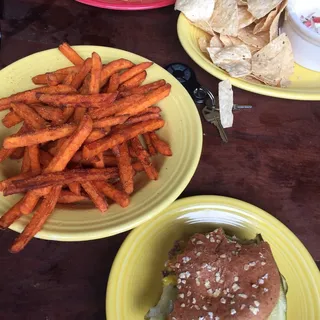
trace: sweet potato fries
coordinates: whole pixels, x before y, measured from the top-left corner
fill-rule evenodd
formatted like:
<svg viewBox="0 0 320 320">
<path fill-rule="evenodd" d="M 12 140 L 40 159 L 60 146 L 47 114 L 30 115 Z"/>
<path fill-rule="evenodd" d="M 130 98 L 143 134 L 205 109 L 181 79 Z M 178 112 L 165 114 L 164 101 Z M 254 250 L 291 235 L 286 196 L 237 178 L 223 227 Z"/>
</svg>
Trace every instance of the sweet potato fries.
<svg viewBox="0 0 320 320">
<path fill-rule="evenodd" d="M 134 176 L 139 172 L 145 172 L 150 181 L 158 179 L 159 174 L 150 157 L 157 154 L 172 156 L 169 144 L 161 139 L 155 131 L 163 127 L 165 122 L 161 117 L 161 108 L 153 106 L 170 94 L 171 86 L 163 80 L 145 84 L 148 68 L 152 66 L 152 62 L 144 62 L 137 64 L 125 59 L 114 60 L 105 64 L 99 55 L 93 51 L 91 57 L 84 58 L 64 42 L 58 49 L 74 66 L 34 76 L 32 80 L 34 84 L 42 86 L 4 98 L 0 99 L 0 110 L 10 110 L 2 121 L 5 127 L 21 126 L 17 133 L 6 137 L 0 150 L 0 162 L 10 159 L 21 159 L 21 172 L 0 182 L 0 190 L 5 196 L 21 193 L 25 194 L 22 199 L 0 217 L 0 228 L 5 229 L 22 216 L 34 212 L 29 223 L 11 246 L 10 251 L 15 253 L 21 251 L 42 227 L 58 203 L 64 204 L 90 200 L 102 213 L 108 210 L 110 200 L 123 207 L 129 206 L 129 195 L 134 193 Z"/>
</svg>

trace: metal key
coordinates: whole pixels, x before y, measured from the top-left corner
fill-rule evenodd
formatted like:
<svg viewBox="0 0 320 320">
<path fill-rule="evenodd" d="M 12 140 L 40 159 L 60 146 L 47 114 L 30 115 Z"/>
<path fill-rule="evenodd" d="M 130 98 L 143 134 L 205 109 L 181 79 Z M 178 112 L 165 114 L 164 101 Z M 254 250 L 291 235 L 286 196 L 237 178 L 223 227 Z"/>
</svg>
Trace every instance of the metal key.
<svg viewBox="0 0 320 320">
<path fill-rule="evenodd" d="M 211 123 L 218 129 L 219 133 L 220 136 L 223 141 L 223 142 L 227 143 L 228 142 L 228 138 L 224 129 L 221 123 L 220 115 L 218 111 L 214 111 L 215 114 Z"/>
<path fill-rule="evenodd" d="M 220 136 L 223 141 L 223 142 L 227 143 L 228 141 L 228 139 L 225 131 L 221 123 L 221 121 L 219 111 L 215 110 L 214 106 L 206 106 L 202 109 L 202 113 L 206 121 L 210 122 L 212 124 L 218 129 L 219 133 Z"/>
</svg>

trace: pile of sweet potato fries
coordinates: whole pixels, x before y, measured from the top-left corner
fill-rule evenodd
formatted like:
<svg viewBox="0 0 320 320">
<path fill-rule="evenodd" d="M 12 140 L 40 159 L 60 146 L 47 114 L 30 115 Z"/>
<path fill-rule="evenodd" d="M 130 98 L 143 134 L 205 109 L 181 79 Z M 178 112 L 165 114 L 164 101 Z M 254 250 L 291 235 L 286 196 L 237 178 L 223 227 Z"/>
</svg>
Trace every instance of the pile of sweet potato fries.
<svg viewBox="0 0 320 320">
<path fill-rule="evenodd" d="M 149 179 L 157 180 L 159 174 L 149 158 L 157 153 L 167 156 L 173 155 L 169 145 L 158 137 L 155 132 L 166 124 L 160 115 L 161 109 L 154 105 L 170 94 L 171 86 L 162 80 L 142 85 L 147 76 L 146 69 L 151 66 L 152 62 L 144 62 L 136 65 L 125 59 L 119 59 L 102 65 L 100 56 L 94 52 L 85 61 L 65 42 L 58 49 L 75 65 L 48 73 L 38 75 L 32 78 L 33 83 L 41 86 L 31 90 L 19 93 L 0 99 L 0 110 L 9 110 L 2 122 L 8 128 L 18 125 L 22 126 L 17 133 L 5 138 L 0 153 L 0 163 L 8 158 L 15 159 L 22 159 L 21 173 L 0 182 L 0 189 L 5 196 L 24 192 L 24 197 L 0 218 L 0 227 L 5 229 L 23 215 L 34 213 L 29 223 L 10 248 L 11 252 L 20 252 L 40 229 L 53 211 L 57 203 L 73 203 L 90 199 L 101 212 L 105 212 L 108 208 L 107 198 L 125 208 L 129 203 L 129 196 L 134 190 L 134 174 L 144 170 Z M 140 142 L 139 136 L 143 137 L 146 147 Z"/>
</svg>

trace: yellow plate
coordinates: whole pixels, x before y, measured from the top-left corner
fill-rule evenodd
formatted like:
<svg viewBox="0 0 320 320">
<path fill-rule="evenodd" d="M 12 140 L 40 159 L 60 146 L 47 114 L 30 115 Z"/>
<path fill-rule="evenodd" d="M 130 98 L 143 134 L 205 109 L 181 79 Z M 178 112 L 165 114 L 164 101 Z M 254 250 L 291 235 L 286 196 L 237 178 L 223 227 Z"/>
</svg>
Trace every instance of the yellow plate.
<svg viewBox="0 0 320 320">
<path fill-rule="evenodd" d="M 280 222 L 264 211 L 250 204 L 234 199 L 217 196 L 198 196 L 183 199 L 177 201 L 155 218 L 131 232 L 120 249 L 112 267 L 107 290 L 107 299 L 106 303 L 107 319 L 112 320 L 142 320 L 148 309 L 157 303 L 162 290 L 161 279 L 161 271 L 167 258 L 168 251 L 172 248 L 174 241 L 197 232 L 208 232 L 219 226 L 223 227 L 228 232 L 243 238 L 253 238 L 257 233 L 261 233 L 263 237 L 270 245 L 280 271 L 287 280 L 289 289 L 287 296 L 288 302 L 288 320 L 320 320 L 320 274 L 312 258 L 306 249 L 293 233 Z"/>
<path fill-rule="evenodd" d="M 294 73 L 291 78 L 291 83 L 289 87 L 284 88 L 272 87 L 267 85 L 250 83 L 242 79 L 232 78 L 224 71 L 213 64 L 208 55 L 206 55 L 200 51 L 198 44 L 198 38 L 202 36 L 209 38 L 208 34 L 193 25 L 187 20 L 183 14 L 180 14 L 177 25 L 178 37 L 183 47 L 190 57 L 201 67 L 209 73 L 221 80 L 229 79 L 233 85 L 242 89 L 260 94 L 281 98 L 301 100 L 320 100 L 320 72 L 311 71 L 296 64 L 295 65 Z"/>
<path fill-rule="evenodd" d="M 104 216 L 90 204 L 59 206 L 54 212 L 41 231 L 37 234 L 38 238 L 66 241 L 78 241 L 94 239 L 105 237 L 120 233 L 135 227 L 159 213 L 175 200 L 185 188 L 193 175 L 200 157 L 202 146 L 202 128 L 198 112 L 190 96 L 180 83 L 166 71 L 158 65 L 154 65 L 148 69 L 148 76 L 145 83 L 160 79 L 164 79 L 172 85 L 171 95 L 158 104 L 162 109 L 162 115 L 167 124 L 158 132 L 162 138 L 170 143 L 173 153 L 172 157 L 159 156 L 154 159 L 156 167 L 161 172 L 158 181 L 149 181 L 144 174 L 138 174 L 135 184 L 135 191 L 131 198 L 131 204 L 126 208 L 121 208 L 117 205 L 112 205 Z M 32 88 L 31 76 L 69 66 L 70 62 L 56 49 L 37 53 L 20 60 L 0 71 L 0 97 L 8 96 L 13 93 Z M 94 50 L 100 54 L 104 63 L 120 58 L 125 58 L 131 60 L 136 64 L 147 60 L 135 54 L 112 48 L 93 46 L 75 46 L 76 51 L 83 57 L 89 57 Z M 17 174 L 21 165 L 14 160 L 8 159 L 0 165 L 0 180 Z M 1 213 L 5 212 L 18 200 L 18 196 L 4 197 L 0 196 Z M 10 228 L 20 233 L 29 220 L 30 216 L 24 216 Z M 0 133 L 1 141 L 6 136 L 17 131 L 17 129 L 9 130 L 0 123 Z M 0 118 L 2 119 L 6 112 L 2 112 Z"/>
</svg>

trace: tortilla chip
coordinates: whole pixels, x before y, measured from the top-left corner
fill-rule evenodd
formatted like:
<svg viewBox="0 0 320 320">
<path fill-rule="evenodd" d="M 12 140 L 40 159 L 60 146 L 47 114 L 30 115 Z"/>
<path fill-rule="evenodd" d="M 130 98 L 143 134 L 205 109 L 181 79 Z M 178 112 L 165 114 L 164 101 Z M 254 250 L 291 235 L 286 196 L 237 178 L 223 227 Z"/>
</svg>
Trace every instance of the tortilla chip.
<svg viewBox="0 0 320 320">
<path fill-rule="evenodd" d="M 286 7 L 288 3 L 288 0 L 284 0 L 277 8 L 277 14 L 276 16 L 272 22 L 270 28 L 270 41 L 274 40 L 278 35 L 278 29 L 280 16 L 283 11 Z"/>
<path fill-rule="evenodd" d="M 272 23 L 277 14 L 277 9 L 274 9 L 266 16 L 259 20 L 259 21 L 255 26 L 253 30 L 253 34 L 255 34 L 266 31 L 269 31 Z"/>
<path fill-rule="evenodd" d="M 274 86 L 280 86 L 286 85 L 288 81 L 294 70 L 294 62 L 292 48 L 290 42 L 288 38 L 284 33 L 279 36 L 262 49 L 252 56 L 252 73 L 256 78 L 265 83 Z"/>
<path fill-rule="evenodd" d="M 229 38 L 232 43 L 232 45 L 236 46 L 239 45 L 244 44 L 244 42 L 238 38 L 237 37 L 233 37 L 229 36 Z"/>
<path fill-rule="evenodd" d="M 258 84 L 264 84 L 264 83 L 257 79 L 253 76 L 251 75 L 249 75 L 242 78 L 243 79 L 248 82 Z"/>
<path fill-rule="evenodd" d="M 229 36 L 224 35 L 220 34 L 219 36 L 220 40 L 223 44 L 224 48 L 225 47 L 233 46 L 233 42 L 231 40 Z"/>
<path fill-rule="evenodd" d="M 240 6 L 247 6 L 247 0 L 237 0 L 237 5 Z"/>
<path fill-rule="evenodd" d="M 208 46 L 213 47 L 223 48 L 224 46 L 224 45 L 221 41 L 218 34 L 214 33 L 214 34 L 211 39 L 210 41 L 210 45 Z"/>
<path fill-rule="evenodd" d="M 201 5 L 198 4 L 200 3 L 196 0 L 177 0 L 175 4 L 175 10 L 178 10 L 184 13 L 184 14 L 191 22 L 204 21 L 208 21 L 212 15 L 214 10 L 215 2 L 214 0 L 201 0 Z"/>
<path fill-rule="evenodd" d="M 221 124 L 223 128 L 227 128 L 232 127 L 233 123 L 233 115 L 232 111 L 234 103 L 233 100 L 233 93 L 231 84 L 229 80 L 227 80 L 219 82 L 218 87 L 218 88 L 219 111 Z"/>
<path fill-rule="evenodd" d="M 236 37 L 227 36 L 225 37 L 228 37 L 229 41 L 231 41 L 233 46 L 237 46 L 243 44 L 245 44 L 249 49 L 251 53 L 254 53 L 260 50 L 260 49 L 246 44 L 240 39 Z"/>
<path fill-rule="evenodd" d="M 209 43 L 206 37 L 201 37 L 199 38 L 198 39 L 198 43 L 199 47 L 202 52 L 206 52 L 207 54 L 207 47 L 209 47 Z"/>
<path fill-rule="evenodd" d="M 242 7 L 238 7 L 238 28 L 241 29 L 251 24 L 255 19 L 247 9 L 247 7 L 241 6 Z"/>
<path fill-rule="evenodd" d="M 216 48 L 207 48 L 210 56 L 214 64 L 228 72 L 232 77 L 243 77 L 251 73 L 251 53 L 249 49 L 246 45 L 242 44 L 243 45 L 226 47 L 222 49 Z"/>
<path fill-rule="evenodd" d="M 204 20 L 202 21 L 192 22 L 192 24 L 206 32 L 210 34 L 210 35 L 214 35 L 214 31 L 208 21 L 204 21 Z"/>
<path fill-rule="evenodd" d="M 279 4 L 282 0 L 248 0 L 248 10 L 255 18 L 259 19 L 265 16 L 266 15 Z"/>
<path fill-rule="evenodd" d="M 258 34 L 254 35 L 253 32 L 254 27 L 255 26 L 251 25 L 239 30 L 238 38 L 240 39 L 246 44 L 250 46 L 255 47 L 259 49 L 263 48 L 264 46 L 268 44 L 269 40 L 269 33 L 267 32 L 262 32 Z"/>
<path fill-rule="evenodd" d="M 209 23 L 212 29 L 216 32 L 226 35 L 237 36 L 238 30 L 238 8 L 236 0 L 217 0 L 215 6 L 213 14 L 210 19 Z"/>
</svg>

